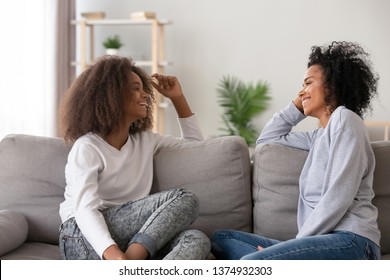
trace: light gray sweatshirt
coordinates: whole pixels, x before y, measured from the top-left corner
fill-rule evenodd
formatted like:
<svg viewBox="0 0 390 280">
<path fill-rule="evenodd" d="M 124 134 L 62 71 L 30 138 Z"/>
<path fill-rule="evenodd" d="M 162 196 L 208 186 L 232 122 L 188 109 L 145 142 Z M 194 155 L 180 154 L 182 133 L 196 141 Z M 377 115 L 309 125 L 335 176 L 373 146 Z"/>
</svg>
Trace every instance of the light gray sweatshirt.
<svg viewBox="0 0 390 280">
<path fill-rule="evenodd" d="M 380 234 L 377 223 L 378 212 L 372 201 L 374 196 L 373 187 L 373 176 L 375 165 L 375 158 L 369 142 L 367 130 L 361 118 L 356 114 L 343 106 L 338 107 L 332 114 L 326 127 L 307 132 L 291 132 L 292 128 L 306 117 L 296 108 L 292 101 L 288 106 L 274 116 L 266 125 L 256 143 L 273 143 L 310 151 L 301 172 L 299 183 L 299 195 L 297 219 L 299 231 L 296 238 L 324 234 L 334 231 L 349 231 L 365 237 L 373 241 L 379 246 Z"/>
</svg>

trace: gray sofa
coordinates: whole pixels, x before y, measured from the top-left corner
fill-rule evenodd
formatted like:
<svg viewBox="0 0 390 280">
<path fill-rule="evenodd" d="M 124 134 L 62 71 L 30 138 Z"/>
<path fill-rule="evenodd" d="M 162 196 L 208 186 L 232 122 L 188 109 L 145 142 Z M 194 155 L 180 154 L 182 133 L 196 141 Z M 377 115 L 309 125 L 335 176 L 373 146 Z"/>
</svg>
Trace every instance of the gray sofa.
<svg viewBox="0 0 390 280">
<path fill-rule="evenodd" d="M 200 142 L 186 143 L 176 147 L 162 150 L 155 156 L 154 163 L 155 170 L 153 188 L 154 192 L 180 186 L 191 189 L 200 199 L 200 216 L 192 226 L 202 230 L 209 235 L 217 228 L 229 228 L 258 233 L 279 239 L 293 238 L 297 231 L 296 222 L 297 183 L 300 170 L 306 157 L 306 152 L 276 145 L 263 145 L 256 147 L 251 163 L 248 149 L 243 139 L 234 135 L 210 139 Z M 60 223 L 58 207 L 63 198 L 65 184 L 64 169 L 68 153 L 71 147 L 61 139 L 22 135 L 10 135 L 0 142 L 0 259 L 60 259 L 58 244 L 58 230 Z M 383 258 L 390 259 L 390 173 L 388 169 L 390 162 L 390 142 L 372 142 L 377 159 L 377 165 L 374 182 L 376 195 L 374 202 L 379 209 L 379 223 L 382 234 L 381 242 Z"/>
</svg>

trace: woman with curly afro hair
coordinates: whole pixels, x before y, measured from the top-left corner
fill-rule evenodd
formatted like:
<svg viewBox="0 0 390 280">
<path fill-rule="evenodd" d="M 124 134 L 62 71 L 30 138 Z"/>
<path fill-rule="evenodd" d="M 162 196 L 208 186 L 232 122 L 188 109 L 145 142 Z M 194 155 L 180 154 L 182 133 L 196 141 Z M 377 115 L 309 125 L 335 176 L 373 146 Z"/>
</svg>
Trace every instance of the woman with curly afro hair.
<svg viewBox="0 0 390 280">
<path fill-rule="evenodd" d="M 368 55 L 358 44 L 347 42 L 334 42 L 328 46 L 314 46 L 309 57 L 308 67 L 304 75 L 302 87 L 296 98 L 268 122 L 257 141 L 258 144 L 267 143 L 279 144 L 308 151 L 308 155 L 299 178 L 299 195 L 297 217 L 298 232 L 296 238 L 285 241 L 275 240 L 259 235 L 227 230 L 219 230 L 212 236 L 212 252 L 217 258 L 226 259 L 337 259 L 379 259 L 381 255 L 379 246 L 380 234 L 377 223 L 378 212 L 372 201 L 374 196 L 373 187 L 373 176 L 375 165 L 375 159 L 362 117 L 369 108 L 372 97 L 376 95 L 378 77 L 372 70 Z M 292 132 L 292 128 L 309 115 L 319 120 L 321 127 L 309 132 Z"/>
<path fill-rule="evenodd" d="M 198 216 L 198 200 L 190 191 L 179 188 L 150 195 L 153 175 L 153 155 L 162 148 L 179 144 L 185 141 L 201 141 L 203 137 L 197 123 L 196 115 L 192 113 L 176 77 L 153 74 L 151 78 L 140 68 L 135 66 L 130 59 L 117 56 L 104 56 L 91 65 L 80 75 L 67 92 L 63 110 L 63 122 L 64 138 L 73 143 L 65 169 L 66 183 L 65 200 L 60 206 L 61 225 L 59 240 L 61 255 L 65 259 L 206 259 L 210 249 L 210 242 L 206 235 L 197 230 L 186 229 Z M 182 134 L 181 138 L 165 136 L 152 132 L 153 88 L 171 100 L 178 114 Z"/>
</svg>

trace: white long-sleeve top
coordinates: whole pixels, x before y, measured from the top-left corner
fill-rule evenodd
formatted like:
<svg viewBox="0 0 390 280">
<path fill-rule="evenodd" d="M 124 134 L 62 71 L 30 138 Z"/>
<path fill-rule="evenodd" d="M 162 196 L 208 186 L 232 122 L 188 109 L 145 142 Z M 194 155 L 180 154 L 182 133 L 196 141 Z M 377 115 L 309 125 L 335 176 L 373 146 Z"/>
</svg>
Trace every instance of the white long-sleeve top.
<svg viewBox="0 0 390 280">
<path fill-rule="evenodd" d="M 81 231 L 100 257 L 107 248 L 115 243 L 110 234 L 100 210 L 115 206 L 147 196 L 151 191 L 153 176 L 153 156 L 160 148 L 172 146 L 185 141 L 199 141 L 204 139 L 199 128 L 197 119 L 194 115 L 187 118 L 179 119 L 181 131 L 181 137 L 163 136 L 157 133 L 147 131 L 129 135 L 128 139 L 124 146 L 119 150 L 110 145 L 99 136 L 92 133 L 87 134 L 76 140 L 69 154 L 65 170 L 66 181 L 65 200 L 60 206 L 60 214 L 62 222 L 74 217 Z"/>
<path fill-rule="evenodd" d="M 375 167 L 375 158 L 368 137 L 367 131 L 361 118 L 356 114 L 343 106 L 338 107 L 332 114 L 326 127 L 307 132 L 291 132 L 292 128 L 306 117 L 291 102 L 288 106 L 278 113 L 268 122 L 256 143 L 275 143 L 310 151 L 301 172 L 299 183 L 299 195 L 297 219 L 299 231 L 297 237 L 325 234 L 334 231 L 349 231 L 365 237 L 379 245 L 380 233 L 377 223 L 378 212 L 376 207 L 371 203 L 374 196 L 373 187 L 373 175 Z"/>
</svg>

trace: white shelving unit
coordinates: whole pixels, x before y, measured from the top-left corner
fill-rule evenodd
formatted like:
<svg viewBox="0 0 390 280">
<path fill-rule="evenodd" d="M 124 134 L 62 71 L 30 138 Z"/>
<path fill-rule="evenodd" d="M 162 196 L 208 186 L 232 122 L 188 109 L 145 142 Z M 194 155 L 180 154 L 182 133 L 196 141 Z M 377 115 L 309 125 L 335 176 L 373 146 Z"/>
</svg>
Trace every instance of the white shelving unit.
<svg viewBox="0 0 390 280">
<path fill-rule="evenodd" d="M 151 44 L 151 59 L 146 61 L 136 61 L 136 65 L 142 67 L 150 67 L 150 73 L 164 73 L 164 67 L 170 65 L 169 61 L 165 61 L 165 54 L 164 27 L 172 22 L 168 20 L 149 19 L 145 20 L 121 19 L 98 19 L 94 20 L 84 19 L 70 21 L 72 24 L 79 28 L 79 61 L 70 63 L 74 66 L 79 66 L 83 69 L 92 61 L 95 59 L 94 39 L 95 28 L 99 26 L 127 26 L 131 27 L 144 26 L 150 26 Z M 160 94 L 156 96 L 156 102 L 154 120 L 154 130 L 164 134 L 164 111 L 167 106 Z M 89 57 L 87 57 L 88 49 L 89 47 Z"/>
</svg>

